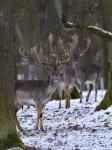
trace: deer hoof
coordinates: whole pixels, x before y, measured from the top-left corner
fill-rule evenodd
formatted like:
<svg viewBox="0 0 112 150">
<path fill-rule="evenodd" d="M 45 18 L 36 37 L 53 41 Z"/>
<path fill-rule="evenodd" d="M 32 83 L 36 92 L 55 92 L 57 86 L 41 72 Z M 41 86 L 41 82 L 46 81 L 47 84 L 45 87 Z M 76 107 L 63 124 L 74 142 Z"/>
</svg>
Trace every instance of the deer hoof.
<svg viewBox="0 0 112 150">
<path fill-rule="evenodd" d="M 82 100 L 80 100 L 80 103 L 82 103 Z"/>
<path fill-rule="evenodd" d="M 59 109 L 61 109 L 61 106 L 59 106 Z"/>
<path fill-rule="evenodd" d="M 40 130 L 37 126 L 33 129 L 36 131 L 36 130 L 45 131 L 43 127 L 40 127 Z"/>
<path fill-rule="evenodd" d="M 86 102 L 88 102 L 88 99 L 86 99 Z"/>
<path fill-rule="evenodd" d="M 34 128 L 35 131 L 38 130 L 38 126 L 36 125 Z"/>
<path fill-rule="evenodd" d="M 40 131 L 44 131 L 46 130 L 42 127 L 40 127 Z"/>
</svg>

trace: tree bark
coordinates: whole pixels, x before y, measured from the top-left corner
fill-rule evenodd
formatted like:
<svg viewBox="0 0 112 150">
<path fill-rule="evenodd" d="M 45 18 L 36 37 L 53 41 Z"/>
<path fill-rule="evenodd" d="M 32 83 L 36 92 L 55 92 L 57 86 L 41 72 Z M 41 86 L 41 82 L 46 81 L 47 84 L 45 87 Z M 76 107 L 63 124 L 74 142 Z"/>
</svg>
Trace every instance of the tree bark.
<svg viewBox="0 0 112 150">
<path fill-rule="evenodd" d="M 111 65 L 109 74 L 108 85 L 107 91 L 101 103 L 96 107 L 95 111 L 100 111 L 98 110 L 104 109 L 104 110 L 108 108 L 108 107 L 112 105 L 112 65 Z"/>
<path fill-rule="evenodd" d="M 5 23 L 1 24 L 0 25 L 0 63 L 0 67 L 1 71 L 0 76 L 0 150 L 5 150 L 3 149 L 9 148 L 15 146 L 19 146 L 24 147 L 22 142 L 20 142 L 20 141 L 17 134 L 16 129 L 15 115 L 14 98 L 14 68 L 13 64 L 14 60 L 13 53 L 13 49 L 11 49 L 11 40 L 9 28 Z"/>
<path fill-rule="evenodd" d="M 20 147 L 25 149 L 25 147 L 21 140 L 20 140 L 16 130 L 15 110 L 14 101 L 14 55 L 12 41 L 12 35 L 11 12 L 12 0 L 9 1 L 5 0 L 3 2 L 3 14 L 5 14 L 1 17 L 0 24 L 0 70 L 1 68 L 0 73 L 0 150 L 5 150 L 6 148 L 15 147 L 15 146 Z"/>
</svg>

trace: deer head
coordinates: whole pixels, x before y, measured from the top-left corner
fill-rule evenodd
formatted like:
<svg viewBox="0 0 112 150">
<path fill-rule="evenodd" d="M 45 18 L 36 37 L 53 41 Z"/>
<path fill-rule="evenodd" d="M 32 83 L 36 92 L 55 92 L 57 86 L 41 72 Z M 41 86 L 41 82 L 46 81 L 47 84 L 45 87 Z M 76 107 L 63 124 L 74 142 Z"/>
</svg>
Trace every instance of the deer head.
<svg viewBox="0 0 112 150">
<path fill-rule="evenodd" d="M 49 60 L 48 57 L 46 60 L 45 56 L 42 55 L 43 49 L 42 47 L 37 48 L 36 46 L 33 47 L 28 50 L 26 49 L 19 49 L 19 52 L 22 57 L 30 59 L 29 58 L 35 59 L 38 63 L 39 63 L 47 66 L 49 73 L 53 78 L 53 74 L 57 75 L 56 74 L 56 70 L 57 72 L 57 73 L 61 71 L 63 67 L 63 65 L 70 61 L 71 57 L 70 54 L 65 57 L 65 50 L 62 48 L 64 47 L 63 44 L 63 39 L 59 37 L 58 44 L 58 50 L 60 47 L 61 51 L 56 51 L 56 48 L 54 52 L 53 48 L 53 44 L 52 46 L 53 40 L 53 35 L 51 32 L 48 37 L 48 41 L 50 50 Z M 63 58 L 62 57 L 64 58 L 59 60 L 59 57 Z M 54 63 L 54 57 L 56 61 Z M 67 53 L 68 55 L 68 50 L 66 51 Z"/>
<path fill-rule="evenodd" d="M 64 41 L 64 39 L 63 38 L 59 36 L 57 43 L 57 46 L 55 46 L 54 50 L 51 51 L 51 57 L 52 57 L 57 60 L 55 61 L 60 64 L 64 64 L 70 61 L 71 59 L 71 53 L 72 55 L 71 51 L 70 46 L 65 46 Z"/>
</svg>

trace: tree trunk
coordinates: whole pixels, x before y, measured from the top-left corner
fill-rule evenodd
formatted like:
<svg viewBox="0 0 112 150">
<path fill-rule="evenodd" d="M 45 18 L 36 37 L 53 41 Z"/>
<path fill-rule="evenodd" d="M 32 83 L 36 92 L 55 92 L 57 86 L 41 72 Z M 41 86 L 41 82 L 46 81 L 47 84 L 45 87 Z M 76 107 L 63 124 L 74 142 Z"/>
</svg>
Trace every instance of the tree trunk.
<svg viewBox="0 0 112 150">
<path fill-rule="evenodd" d="M 11 39 L 10 34 L 9 28 L 3 23 L 4 24 L 0 24 L 0 62 L 0 67 L 1 71 L 0 76 L 0 150 L 3 150 L 10 147 L 17 146 L 24 147 L 22 142 L 19 139 L 16 130 L 15 114 L 14 99 L 14 68 L 13 64 L 14 60 L 13 53 L 13 49 L 11 49 L 11 43 L 9 39 Z"/>
<path fill-rule="evenodd" d="M 108 108 L 108 107 L 112 105 L 112 66 L 111 64 L 109 75 L 108 86 L 107 91 L 101 103 L 97 106 L 95 110 L 98 111 L 102 109 L 104 109 L 104 110 Z"/>
<path fill-rule="evenodd" d="M 9 1 L 5 0 L 2 2 L 4 3 L 3 11 L 4 16 L 1 17 L 0 24 L 0 70 L 1 68 L 0 73 L 0 150 L 5 150 L 6 148 L 15 147 L 20 147 L 25 148 L 24 144 L 22 143 L 17 134 L 16 127 L 15 115 L 14 96 L 14 56 L 12 44 L 12 33 L 11 14 L 11 10 L 12 0 Z"/>
</svg>

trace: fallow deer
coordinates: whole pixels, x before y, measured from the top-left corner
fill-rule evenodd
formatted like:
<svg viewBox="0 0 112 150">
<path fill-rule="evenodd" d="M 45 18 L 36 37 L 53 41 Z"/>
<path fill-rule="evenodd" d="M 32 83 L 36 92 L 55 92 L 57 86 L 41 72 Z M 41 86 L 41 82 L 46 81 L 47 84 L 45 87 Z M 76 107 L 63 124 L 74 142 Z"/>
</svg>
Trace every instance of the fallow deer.
<svg viewBox="0 0 112 150">
<path fill-rule="evenodd" d="M 70 107 L 70 103 L 71 93 L 75 84 L 76 80 L 75 72 L 73 68 L 71 67 L 73 66 L 68 65 L 70 66 L 64 65 L 63 70 L 62 68 L 62 72 L 63 76 L 61 80 L 58 84 L 58 88 L 57 88 L 59 95 L 59 108 L 61 108 L 61 104 L 63 93 L 64 90 L 64 95 L 66 99 L 65 107 L 68 108 Z M 71 61 L 72 55 L 71 50 L 69 46 L 70 45 L 66 45 L 66 47 L 63 42 L 63 38 L 60 38 L 59 36 L 58 45 L 57 49 L 54 50 L 56 51 L 52 51 L 52 57 L 56 57 L 56 59 L 57 63 L 61 63 L 59 62 L 66 60 L 68 58 L 70 58 Z M 52 42 L 53 40 L 53 35 L 51 36 L 52 38 Z M 52 48 L 52 44 L 51 42 L 51 46 Z"/>
<path fill-rule="evenodd" d="M 40 126 L 40 130 L 43 130 L 42 113 L 43 108 L 47 102 L 51 100 L 52 95 L 55 91 L 58 86 L 59 81 L 60 82 L 62 75 L 61 69 L 62 69 L 63 64 L 67 63 L 70 59 L 68 58 L 65 60 L 59 63 L 53 64 L 52 63 L 42 59 L 37 53 L 36 47 L 32 47 L 34 48 L 31 48 L 30 54 L 37 59 L 38 62 L 42 64 L 47 66 L 49 71 L 48 74 L 48 79 L 46 80 L 20 80 L 16 81 L 15 86 L 16 99 L 15 100 L 16 112 L 24 105 L 33 105 L 36 107 L 37 113 L 37 120 L 35 129 L 39 129 Z M 22 131 L 23 131 L 22 127 L 21 127 L 17 118 L 16 116 L 17 123 L 17 127 Z M 21 53 L 25 58 L 24 52 L 21 52 Z"/>
<path fill-rule="evenodd" d="M 70 44 L 73 55 L 72 64 L 73 67 L 75 72 L 77 81 L 80 85 L 80 102 L 82 102 L 82 91 L 84 87 L 84 86 L 87 81 L 91 83 L 94 82 L 95 84 L 95 101 L 97 101 L 97 93 L 99 82 L 100 77 L 101 73 L 101 69 L 100 65 L 96 64 L 95 63 L 91 64 L 90 63 L 86 64 L 85 65 L 80 63 L 80 57 L 84 55 L 88 50 L 90 46 L 91 42 L 90 38 L 88 37 L 86 38 L 87 42 L 87 47 L 79 52 L 76 49 L 78 42 L 78 37 L 77 35 L 73 35 L 72 38 L 72 43 Z M 89 91 L 89 92 L 86 98 L 86 101 L 88 101 L 92 88 L 92 86 L 91 84 Z"/>
</svg>

